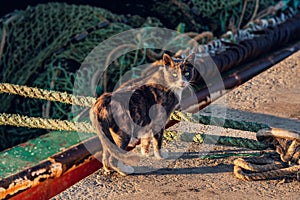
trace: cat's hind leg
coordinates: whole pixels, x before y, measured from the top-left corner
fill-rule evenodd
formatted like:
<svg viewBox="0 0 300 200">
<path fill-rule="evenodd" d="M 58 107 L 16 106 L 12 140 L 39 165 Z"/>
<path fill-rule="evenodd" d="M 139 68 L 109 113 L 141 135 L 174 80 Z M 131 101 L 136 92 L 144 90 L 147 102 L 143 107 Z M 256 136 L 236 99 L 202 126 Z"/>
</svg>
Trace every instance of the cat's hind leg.
<svg viewBox="0 0 300 200">
<path fill-rule="evenodd" d="M 128 145 L 130 141 L 131 137 L 130 135 L 120 130 L 116 133 L 111 130 L 110 129 L 111 134 L 116 145 L 117 145 L 116 148 L 120 148 L 124 150 L 126 150 L 126 148 Z M 110 167 L 123 176 L 125 176 L 130 173 L 133 173 L 133 168 L 129 166 L 127 166 L 121 161 L 119 161 L 111 155 L 110 155 L 109 159 L 109 163 Z"/>
<path fill-rule="evenodd" d="M 161 154 L 161 150 L 163 137 L 164 129 L 161 129 L 159 132 L 154 134 L 153 138 L 153 142 L 154 156 L 159 159 L 163 159 L 162 155 Z"/>
<path fill-rule="evenodd" d="M 111 169 L 112 169 L 110 165 L 109 158 L 111 157 L 108 151 L 104 149 L 103 148 L 102 161 L 104 172 L 107 176 L 108 175 L 111 173 Z"/>
</svg>

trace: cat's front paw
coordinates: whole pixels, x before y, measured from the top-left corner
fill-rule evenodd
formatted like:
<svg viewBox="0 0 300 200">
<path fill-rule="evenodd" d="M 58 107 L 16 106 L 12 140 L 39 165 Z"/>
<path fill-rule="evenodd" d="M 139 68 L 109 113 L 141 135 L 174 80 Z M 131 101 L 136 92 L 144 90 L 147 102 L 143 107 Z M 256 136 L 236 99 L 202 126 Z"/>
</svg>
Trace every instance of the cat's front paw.
<svg viewBox="0 0 300 200">
<path fill-rule="evenodd" d="M 110 170 L 107 168 L 103 166 L 104 171 L 103 174 L 107 176 L 111 174 L 111 170 Z"/>
<path fill-rule="evenodd" d="M 148 149 L 141 148 L 141 154 L 146 157 L 150 157 L 150 150 Z"/>
</svg>

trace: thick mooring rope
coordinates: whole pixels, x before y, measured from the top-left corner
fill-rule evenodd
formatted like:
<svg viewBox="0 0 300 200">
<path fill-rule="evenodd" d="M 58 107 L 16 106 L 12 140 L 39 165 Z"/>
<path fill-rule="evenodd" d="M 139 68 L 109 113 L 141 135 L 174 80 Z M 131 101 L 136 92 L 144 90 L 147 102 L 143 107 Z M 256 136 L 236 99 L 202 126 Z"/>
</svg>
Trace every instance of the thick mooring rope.
<svg viewBox="0 0 300 200">
<path fill-rule="evenodd" d="M 19 95 L 25 97 L 42 99 L 50 101 L 56 101 L 64 103 L 90 107 L 95 103 L 96 99 L 93 97 L 75 96 L 71 94 L 69 94 L 65 92 L 51 91 L 38 88 L 29 87 L 6 83 L 0 83 L 0 92 Z"/>
<path fill-rule="evenodd" d="M 20 127 L 24 127 L 37 128 L 53 130 L 75 131 L 79 132 L 94 133 L 95 131 L 91 124 L 86 122 L 74 122 L 66 120 L 46 119 L 35 117 L 30 117 L 14 114 L 7 114 L 3 113 L 1 114 L 0 115 L 0 125 L 8 125 Z"/>
<path fill-rule="evenodd" d="M 186 113 L 175 111 L 171 116 L 171 120 L 182 121 L 192 122 L 197 123 L 208 125 L 223 126 L 221 127 L 228 128 L 242 130 L 247 131 L 256 132 L 262 129 L 270 128 L 268 125 L 260 123 L 255 122 L 241 121 L 234 120 L 230 119 L 225 119 L 220 117 L 204 116 L 206 115 Z"/>
<path fill-rule="evenodd" d="M 177 131 L 165 131 L 164 139 L 171 141 L 174 140 L 179 140 L 187 142 L 194 142 L 202 144 L 202 143 L 211 144 L 221 145 L 228 146 L 232 146 L 250 149 L 253 150 L 263 150 L 268 148 L 270 146 L 267 144 L 265 144 L 255 140 L 245 138 L 215 135 L 202 133 L 177 133 Z"/>
</svg>

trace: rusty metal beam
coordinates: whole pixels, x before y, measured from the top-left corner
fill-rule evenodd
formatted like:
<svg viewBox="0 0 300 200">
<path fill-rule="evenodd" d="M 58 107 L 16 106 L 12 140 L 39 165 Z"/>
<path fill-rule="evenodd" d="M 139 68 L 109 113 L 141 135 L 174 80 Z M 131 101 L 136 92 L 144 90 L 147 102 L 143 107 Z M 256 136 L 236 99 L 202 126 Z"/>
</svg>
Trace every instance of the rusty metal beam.
<svg viewBox="0 0 300 200">
<path fill-rule="evenodd" d="M 48 199 L 69 187 L 83 178 L 89 175 L 102 167 L 101 163 L 91 155 L 101 151 L 101 145 L 97 135 L 81 143 L 75 145 L 60 153 L 56 154 L 41 162 L 35 166 L 8 177 L 0 180 L 0 199 L 10 198 L 15 199 Z M 88 145 L 89 150 L 85 149 Z"/>
</svg>

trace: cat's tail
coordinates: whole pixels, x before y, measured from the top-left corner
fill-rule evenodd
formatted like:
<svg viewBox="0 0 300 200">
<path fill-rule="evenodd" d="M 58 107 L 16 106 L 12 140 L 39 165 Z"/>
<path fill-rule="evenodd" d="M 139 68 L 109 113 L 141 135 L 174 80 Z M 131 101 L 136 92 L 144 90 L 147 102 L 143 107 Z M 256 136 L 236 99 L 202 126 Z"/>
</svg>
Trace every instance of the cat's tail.
<svg viewBox="0 0 300 200">
<path fill-rule="evenodd" d="M 141 157 L 131 152 L 128 152 L 120 148 L 114 144 L 109 140 L 105 134 L 102 129 L 102 127 L 97 118 L 97 116 L 93 111 L 93 109 L 91 109 L 90 112 L 90 118 L 93 125 L 100 140 L 103 149 L 105 148 L 112 156 L 121 161 L 127 164 L 132 165 L 136 164 L 140 161 Z"/>
</svg>

